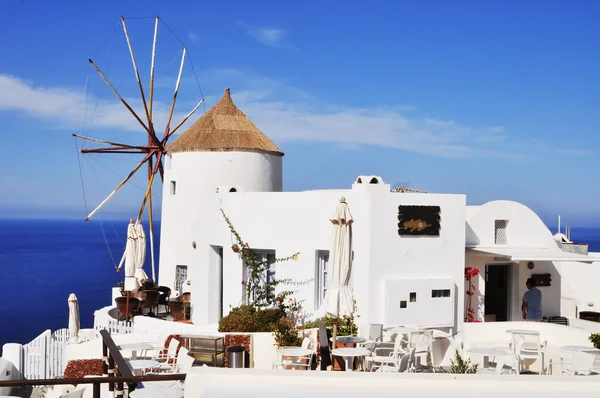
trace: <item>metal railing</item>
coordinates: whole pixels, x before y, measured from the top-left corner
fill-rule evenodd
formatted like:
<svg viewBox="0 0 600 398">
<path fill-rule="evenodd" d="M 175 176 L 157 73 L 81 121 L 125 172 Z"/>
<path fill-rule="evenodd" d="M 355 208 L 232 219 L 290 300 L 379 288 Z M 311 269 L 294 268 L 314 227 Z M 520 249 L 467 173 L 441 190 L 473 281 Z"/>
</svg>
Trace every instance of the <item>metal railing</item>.
<svg viewBox="0 0 600 398">
<path fill-rule="evenodd" d="M 116 397 L 122 397 L 126 383 L 130 392 L 136 389 L 138 382 L 163 381 L 184 381 L 186 374 L 177 373 L 160 375 L 158 374 L 150 375 L 134 376 L 131 370 L 107 330 L 101 330 L 100 335 L 103 341 L 102 348 L 102 361 L 103 377 L 69 378 L 41 379 L 0 381 L 0 387 L 25 387 L 47 385 L 68 385 L 93 384 L 93 398 L 100 398 L 100 384 L 108 384 L 109 392 L 114 392 Z M 115 366 L 118 371 L 115 373 Z"/>
</svg>

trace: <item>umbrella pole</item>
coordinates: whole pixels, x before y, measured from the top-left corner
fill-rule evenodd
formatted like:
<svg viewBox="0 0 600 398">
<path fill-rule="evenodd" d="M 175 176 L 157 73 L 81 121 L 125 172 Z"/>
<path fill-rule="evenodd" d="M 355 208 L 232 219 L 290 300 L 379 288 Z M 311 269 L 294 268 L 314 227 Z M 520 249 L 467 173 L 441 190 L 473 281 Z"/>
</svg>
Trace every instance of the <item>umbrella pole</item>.
<svg viewBox="0 0 600 398">
<path fill-rule="evenodd" d="M 337 324 L 338 319 L 336 318 L 334 321 L 333 329 L 332 344 L 332 350 L 336 349 L 337 328 L 338 327 Z M 331 369 L 333 372 L 334 366 L 334 360 L 332 355 L 332 364 Z"/>
</svg>

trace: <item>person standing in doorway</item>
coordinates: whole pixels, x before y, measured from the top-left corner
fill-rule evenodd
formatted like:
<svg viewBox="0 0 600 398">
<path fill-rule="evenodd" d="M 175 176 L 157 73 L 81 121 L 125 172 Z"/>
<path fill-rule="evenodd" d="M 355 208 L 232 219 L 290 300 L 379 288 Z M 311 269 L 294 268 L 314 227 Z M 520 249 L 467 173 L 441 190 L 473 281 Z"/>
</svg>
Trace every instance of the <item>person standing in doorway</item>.
<svg viewBox="0 0 600 398">
<path fill-rule="evenodd" d="M 527 279 L 526 284 L 528 291 L 524 293 L 521 307 L 523 320 L 532 321 L 542 321 L 542 294 L 540 290 L 535 286 L 536 284 L 534 279 L 530 277 Z"/>
</svg>

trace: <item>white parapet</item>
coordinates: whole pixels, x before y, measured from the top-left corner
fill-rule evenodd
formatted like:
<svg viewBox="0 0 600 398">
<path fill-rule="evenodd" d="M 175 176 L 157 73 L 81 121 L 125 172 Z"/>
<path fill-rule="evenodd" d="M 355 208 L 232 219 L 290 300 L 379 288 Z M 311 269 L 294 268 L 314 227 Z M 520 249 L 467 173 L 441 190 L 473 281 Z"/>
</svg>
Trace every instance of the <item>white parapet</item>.
<svg viewBox="0 0 600 398">
<path fill-rule="evenodd" d="M 2 350 L 2 358 L 11 363 L 13 368 L 10 378 L 4 377 L 0 374 L 0 380 L 20 379 L 21 377 L 23 361 L 23 345 L 16 343 L 8 343 L 3 345 Z M 0 392 L 0 396 L 2 395 Z"/>
<path fill-rule="evenodd" d="M 185 398 L 209 398 L 238 397 L 251 398 L 280 396 L 288 398 L 336 396 L 350 398 L 400 395 L 413 398 L 438 397 L 451 398 L 463 398 L 467 396 L 483 396 L 490 398 L 522 397 L 533 398 L 562 398 L 566 396 L 576 396 L 580 398 L 597 398 L 599 378 L 593 377 L 512 376 L 504 375 L 492 376 L 452 374 L 415 374 L 314 371 L 274 371 L 250 369 L 224 369 L 204 367 L 196 367 L 188 374 L 185 381 Z"/>
</svg>

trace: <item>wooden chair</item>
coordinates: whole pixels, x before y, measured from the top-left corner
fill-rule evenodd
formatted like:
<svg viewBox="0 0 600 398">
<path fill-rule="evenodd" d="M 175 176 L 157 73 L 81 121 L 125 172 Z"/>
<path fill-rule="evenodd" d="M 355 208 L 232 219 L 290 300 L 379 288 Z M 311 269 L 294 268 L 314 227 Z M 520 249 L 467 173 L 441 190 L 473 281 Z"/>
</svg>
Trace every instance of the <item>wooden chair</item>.
<svg viewBox="0 0 600 398">
<path fill-rule="evenodd" d="M 119 315 L 119 320 L 122 320 L 131 317 L 140 313 L 140 300 L 134 297 L 129 297 L 123 296 L 121 297 L 116 297 L 115 300 Z"/>
<path fill-rule="evenodd" d="M 150 315 L 154 315 L 153 310 L 156 309 L 156 313 L 158 313 L 159 295 L 160 295 L 159 291 L 155 290 L 146 290 L 144 292 L 146 296 L 142 303 L 142 309 L 147 308 L 151 311 L 147 314 Z"/>
<path fill-rule="evenodd" d="M 161 305 L 165 307 L 165 312 L 169 313 L 169 306 L 168 304 L 171 293 L 171 289 L 169 287 L 163 286 L 159 286 L 155 289 L 160 292 L 158 303 L 159 307 Z"/>
</svg>

